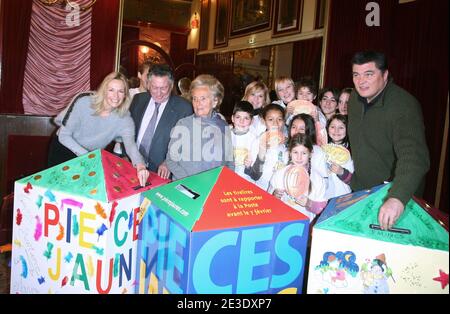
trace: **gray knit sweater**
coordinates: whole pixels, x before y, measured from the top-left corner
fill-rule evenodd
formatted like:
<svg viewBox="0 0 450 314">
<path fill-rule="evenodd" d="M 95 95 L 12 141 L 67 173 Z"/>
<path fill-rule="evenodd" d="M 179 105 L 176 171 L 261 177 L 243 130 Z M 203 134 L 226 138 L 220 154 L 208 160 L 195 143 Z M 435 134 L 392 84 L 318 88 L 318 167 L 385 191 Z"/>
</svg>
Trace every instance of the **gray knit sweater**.
<svg viewBox="0 0 450 314">
<path fill-rule="evenodd" d="M 121 137 L 128 155 L 132 161 L 133 165 L 140 163 L 144 163 L 144 159 L 139 152 L 134 137 L 135 130 L 134 123 L 128 111 L 124 117 L 120 117 L 114 110 L 108 117 L 103 117 L 93 114 L 96 112 L 91 108 L 92 100 L 91 96 L 86 96 L 77 100 L 70 115 L 64 127 L 62 124 L 59 132 L 59 142 L 65 146 L 78 156 L 82 155 L 92 150 L 105 148 L 111 141 L 117 137 Z M 66 111 L 62 111 L 55 119 L 55 121 L 61 121 Z"/>
<path fill-rule="evenodd" d="M 167 165 L 175 180 L 196 174 L 216 167 L 224 165 L 234 171 L 234 163 L 230 129 L 228 127 L 226 122 L 220 118 L 219 114 L 213 113 L 212 118 L 202 118 L 192 115 L 179 120 L 172 130 L 166 159 Z"/>
<path fill-rule="evenodd" d="M 416 191 L 429 168 L 430 163 L 428 150 L 425 138 L 424 125 L 420 105 L 414 97 L 391 81 L 390 80 L 382 93 L 368 109 L 364 112 L 364 102 L 354 90 L 351 95 L 348 107 L 349 118 L 348 131 L 355 171 L 352 178 L 351 185 L 353 190 L 366 189 L 381 184 L 385 181 L 392 181 L 393 184 L 388 196 L 397 198 L 405 205 Z"/>
</svg>

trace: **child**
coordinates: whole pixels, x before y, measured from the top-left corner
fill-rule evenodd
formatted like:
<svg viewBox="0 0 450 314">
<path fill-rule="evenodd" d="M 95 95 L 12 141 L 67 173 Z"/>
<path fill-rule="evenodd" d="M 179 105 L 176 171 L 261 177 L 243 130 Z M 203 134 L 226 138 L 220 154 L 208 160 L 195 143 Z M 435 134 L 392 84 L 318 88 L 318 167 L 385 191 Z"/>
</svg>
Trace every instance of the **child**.
<svg viewBox="0 0 450 314">
<path fill-rule="evenodd" d="M 318 144 L 317 139 L 317 134 L 314 119 L 309 115 L 303 113 L 294 116 L 289 126 L 288 133 L 290 138 L 292 138 L 297 134 L 304 134 L 310 138 L 313 144 L 313 148 L 311 162 L 311 167 L 320 175 L 326 180 L 328 177 L 328 172 L 326 160 L 326 154 Z"/>
<path fill-rule="evenodd" d="M 253 106 L 253 120 L 250 129 L 254 134 L 258 136 L 266 131 L 266 127 L 261 115 L 262 110 L 266 105 L 270 103 L 269 92 L 267 86 L 263 82 L 255 81 L 247 85 L 244 96 L 243 96 L 242 100 L 247 101 Z"/>
<path fill-rule="evenodd" d="M 254 183 L 254 180 L 249 176 L 244 173 L 245 166 L 244 163 L 247 159 L 247 163 L 252 164 L 256 158 L 256 153 L 252 157 L 250 153 L 257 142 L 257 136 L 249 129 L 252 122 L 253 106 L 247 101 L 240 101 L 235 105 L 231 119 L 232 119 L 233 126 L 231 130 L 231 138 L 232 142 L 235 166 L 235 172 L 249 181 Z M 253 149 L 253 151 L 257 150 L 257 146 Z"/>
<path fill-rule="evenodd" d="M 347 111 L 348 101 L 350 97 L 350 95 L 353 89 L 351 88 L 344 88 L 341 92 L 340 96 L 339 97 L 338 108 L 338 112 L 343 115 L 347 115 L 348 114 Z"/>
<path fill-rule="evenodd" d="M 301 100 L 305 100 L 309 101 L 314 104 L 315 101 L 317 96 L 317 89 L 315 84 L 312 80 L 308 79 L 302 79 L 298 82 L 297 87 L 297 91 L 296 93 L 297 99 Z M 325 129 L 326 123 L 326 118 L 320 109 L 318 108 L 317 113 L 318 111 L 318 116 L 314 117 L 313 117 L 316 122 L 319 121 L 323 127 L 323 129 Z"/>
<path fill-rule="evenodd" d="M 314 104 L 317 94 L 317 89 L 313 81 L 309 79 L 304 78 L 299 81 L 297 85 L 297 89 L 296 94 L 298 100 L 305 100 L 310 102 Z M 327 143 L 326 126 L 326 118 L 318 106 L 316 115 L 313 115 L 317 133 L 317 141 L 314 143 L 320 146 Z M 286 125 L 290 125 L 291 119 L 292 121 L 292 116 L 288 116 L 286 120 Z M 293 112 L 293 109 L 288 106 L 287 111 L 288 115 Z"/>
<path fill-rule="evenodd" d="M 248 161 L 245 165 L 246 166 L 245 173 L 255 180 L 257 185 L 264 190 L 267 191 L 269 184 L 269 182 L 274 172 L 287 164 L 288 156 L 285 144 L 285 137 L 283 133 L 284 123 L 284 111 L 282 107 L 276 104 L 270 104 L 264 108 L 262 114 L 266 127 L 267 131 L 260 135 L 257 142 L 259 146 L 256 151 L 251 152 L 251 156 L 258 155 L 252 166 Z"/>
<path fill-rule="evenodd" d="M 297 99 L 309 101 L 309 102 L 314 103 L 315 100 L 317 95 L 317 90 L 313 81 L 308 79 L 301 79 L 297 84 L 297 89 L 296 93 Z"/>
<path fill-rule="evenodd" d="M 293 208 L 307 216 L 311 222 L 318 214 L 320 214 L 326 205 L 327 201 L 325 196 L 326 188 L 324 179 L 313 169 L 312 169 L 310 160 L 313 149 L 312 139 L 304 134 L 297 134 L 289 141 L 289 152 L 290 160 L 289 165 L 301 166 L 305 168 L 309 174 L 310 182 L 307 195 L 303 195 L 297 198 L 288 194 L 284 183 L 285 181 L 286 172 L 289 167 L 287 166 L 275 172 L 270 182 L 269 192 Z"/>
<path fill-rule="evenodd" d="M 327 87 L 322 90 L 319 103 L 320 108 L 325 117 L 327 121 L 336 113 L 338 98 L 339 100 L 339 95 L 340 93 L 338 89 L 330 87 Z M 326 127 L 326 124 L 323 126 Z"/>
<path fill-rule="evenodd" d="M 291 77 L 287 77 L 281 76 L 276 79 L 274 84 L 275 86 L 275 90 L 278 98 L 279 99 L 273 103 L 280 105 L 284 110 L 288 104 L 292 101 L 295 100 L 296 95 L 295 94 L 295 84 Z"/>
<path fill-rule="evenodd" d="M 326 195 L 329 198 L 340 196 L 351 192 L 351 189 L 349 185 L 354 169 L 353 161 L 350 157 L 349 160 L 340 166 L 338 164 L 331 162 L 329 167 L 330 171 Z M 347 117 L 341 114 L 337 114 L 331 117 L 327 125 L 327 129 L 329 138 L 329 143 L 340 145 L 348 149 L 349 149 L 349 144 L 347 134 Z"/>
</svg>

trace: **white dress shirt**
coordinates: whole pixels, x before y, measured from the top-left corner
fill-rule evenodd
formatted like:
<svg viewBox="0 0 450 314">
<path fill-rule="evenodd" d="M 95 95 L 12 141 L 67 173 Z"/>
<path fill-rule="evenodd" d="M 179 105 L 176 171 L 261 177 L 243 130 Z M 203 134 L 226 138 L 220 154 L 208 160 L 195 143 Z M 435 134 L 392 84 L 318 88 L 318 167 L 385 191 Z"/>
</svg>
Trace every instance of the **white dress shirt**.
<svg viewBox="0 0 450 314">
<path fill-rule="evenodd" d="M 155 109 L 155 102 L 153 98 L 152 97 L 145 111 L 138 134 L 137 141 L 137 146 L 139 147 L 145 132 L 152 117 Z M 168 100 L 164 101 L 166 102 L 161 103 L 159 108 L 157 120 L 155 128 L 155 132 L 158 125 L 160 119 L 168 102 Z"/>
</svg>

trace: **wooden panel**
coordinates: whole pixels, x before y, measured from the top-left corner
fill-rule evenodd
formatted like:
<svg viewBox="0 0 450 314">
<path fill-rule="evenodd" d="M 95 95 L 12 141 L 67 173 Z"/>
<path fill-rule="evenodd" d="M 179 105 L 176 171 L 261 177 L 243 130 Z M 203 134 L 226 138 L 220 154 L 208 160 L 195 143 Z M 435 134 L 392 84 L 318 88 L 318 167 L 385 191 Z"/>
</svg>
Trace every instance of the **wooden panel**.
<svg viewBox="0 0 450 314">
<path fill-rule="evenodd" d="M 13 212 L 13 199 L 14 195 L 11 193 L 3 198 L 0 209 L 0 246 L 5 244 L 12 243 L 12 234 Z"/>
<path fill-rule="evenodd" d="M 47 162 L 48 150 L 51 137 L 49 136 L 27 135 L 8 135 L 8 143 L 6 166 L 6 194 L 13 192 L 14 186 L 14 182 L 17 180 L 47 168 Z"/>
<path fill-rule="evenodd" d="M 44 116 L 16 115 L 8 115 L 0 114 L 0 197 L 5 196 L 12 188 L 11 186 L 7 186 L 7 178 L 6 176 L 8 163 L 13 163 L 15 168 L 17 162 L 13 160 L 9 161 L 8 156 L 9 151 L 13 152 L 25 149 L 28 155 L 24 158 L 20 159 L 20 163 L 29 163 L 33 167 L 37 167 L 36 166 L 31 159 L 36 158 L 41 158 L 38 160 L 42 160 L 42 157 L 35 157 L 38 156 L 45 156 L 46 159 L 48 148 L 42 143 L 45 143 L 44 138 L 40 138 L 39 141 L 40 145 L 30 145 L 29 139 L 34 139 L 26 137 L 33 136 L 49 137 L 56 128 L 51 122 L 52 117 Z M 8 138 L 15 135 L 16 136 L 27 136 L 25 137 L 17 138 L 19 145 L 24 145 L 24 147 L 18 147 L 10 148 L 8 142 Z M 18 158 L 17 166 L 21 166 Z M 30 171 L 37 170 L 41 170 L 34 168 Z M 26 167 L 29 165 L 25 164 L 22 166 Z"/>
</svg>

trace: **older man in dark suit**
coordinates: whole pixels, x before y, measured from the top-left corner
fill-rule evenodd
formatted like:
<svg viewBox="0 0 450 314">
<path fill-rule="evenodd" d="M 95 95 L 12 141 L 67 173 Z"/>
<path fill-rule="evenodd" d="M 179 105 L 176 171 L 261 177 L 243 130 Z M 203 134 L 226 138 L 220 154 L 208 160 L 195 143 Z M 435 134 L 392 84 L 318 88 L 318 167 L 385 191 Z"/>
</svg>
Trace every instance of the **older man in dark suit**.
<svg viewBox="0 0 450 314">
<path fill-rule="evenodd" d="M 156 172 L 163 178 L 169 178 L 170 172 L 165 163 L 171 129 L 180 119 L 193 114 L 192 106 L 188 101 L 181 97 L 172 94 L 174 79 L 173 73 L 168 65 L 156 64 L 150 70 L 148 74 L 147 92 L 136 94 L 133 98 L 130 108 L 131 115 L 134 121 L 136 129 L 136 141 L 140 151 L 146 162 L 149 170 Z"/>
</svg>

